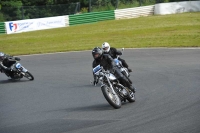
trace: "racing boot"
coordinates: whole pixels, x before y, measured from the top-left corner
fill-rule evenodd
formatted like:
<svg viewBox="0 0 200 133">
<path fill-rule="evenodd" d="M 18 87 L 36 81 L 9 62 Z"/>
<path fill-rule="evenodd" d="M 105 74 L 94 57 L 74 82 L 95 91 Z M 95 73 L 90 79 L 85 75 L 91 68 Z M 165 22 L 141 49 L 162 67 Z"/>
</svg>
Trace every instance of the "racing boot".
<svg viewBox="0 0 200 133">
<path fill-rule="evenodd" d="M 119 80 L 121 84 L 127 87 L 131 90 L 133 91 L 134 94 L 136 91 L 135 87 L 133 87 L 133 85 L 127 80 L 128 79 L 124 77 L 120 77 Z"/>
<path fill-rule="evenodd" d="M 127 67 L 128 71 L 128 72 L 132 72 L 132 69 L 128 68 Z"/>
<path fill-rule="evenodd" d="M 128 88 L 132 90 L 134 94 L 136 91 L 136 90 L 134 86 L 132 85 L 131 84 Z"/>
<path fill-rule="evenodd" d="M 134 94 L 136 91 L 135 87 L 127 80 L 126 83 L 128 88 L 133 91 Z"/>
</svg>

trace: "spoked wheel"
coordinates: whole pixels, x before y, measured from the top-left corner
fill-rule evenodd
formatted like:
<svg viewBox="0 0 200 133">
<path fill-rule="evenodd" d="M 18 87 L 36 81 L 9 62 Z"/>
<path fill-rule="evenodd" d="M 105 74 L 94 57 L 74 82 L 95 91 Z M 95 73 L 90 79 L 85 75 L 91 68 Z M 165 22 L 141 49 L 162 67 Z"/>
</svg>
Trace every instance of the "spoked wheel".
<svg viewBox="0 0 200 133">
<path fill-rule="evenodd" d="M 24 76 L 25 77 L 30 80 L 34 80 L 34 79 L 33 75 L 29 72 L 26 72 Z"/>
<path fill-rule="evenodd" d="M 129 92 L 127 99 L 129 102 L 135 102 L 135 93 L 134 93 L 129 89 L 127 88 L 128 93 Z"/>
<path fill-rule="evenodd" d="M 110 88 L 106 86 L 102 86 L 101 89 L 105 98 L 111 106 L 112 106 L 116 109 L 120 108 L 121 106 L 121 101 L 119 97 L 116 93 L 114 95 Z"/>
</svg>

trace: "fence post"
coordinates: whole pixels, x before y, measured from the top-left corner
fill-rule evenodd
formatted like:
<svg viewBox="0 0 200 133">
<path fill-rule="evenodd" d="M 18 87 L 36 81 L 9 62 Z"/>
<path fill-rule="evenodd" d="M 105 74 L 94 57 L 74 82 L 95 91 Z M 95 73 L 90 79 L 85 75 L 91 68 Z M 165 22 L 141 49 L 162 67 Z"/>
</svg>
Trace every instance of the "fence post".
<svg viewBox="0 0 200 133">
<path fill-rule="evenodd" d="M 89 0 L 89 11 L 87 12 L 91 12 L 91 0 Z"/>
<path fill-rule="evenodd" d="M 24 13 L 23 6 L 21 6 L 22 14 L 22 21 L 24 18 Z"/>
<path fill-rule="evenodd" d="M 118 7 L 118 0 L 116 0 L 116 5 L 115 9 L 119 8 Z"/>
<path fill-rule="evenodd" d="M 142 0 L 139 0 L 140 6 L 142 6 Z"/>
</svg>

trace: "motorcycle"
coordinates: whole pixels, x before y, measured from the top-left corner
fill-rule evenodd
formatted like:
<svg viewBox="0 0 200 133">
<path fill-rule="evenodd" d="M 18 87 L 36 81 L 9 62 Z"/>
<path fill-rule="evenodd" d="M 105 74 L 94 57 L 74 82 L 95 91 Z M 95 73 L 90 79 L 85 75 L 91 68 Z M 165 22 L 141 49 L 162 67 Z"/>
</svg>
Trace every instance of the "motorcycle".
<svg viewBox="0 0 200 133">
<path fill-rule="evenodd" d="M 127 68 L 122 65 L 122 63 L 118 58 L 121 56 L 119 55 L 118 54 L 116 58 L 114 58 L 114 61 L 116 65 L 120 70 L 122 74 L 126 77 L 131 84 L 132 84 L 132 82 L 129 77 L 130 77 L 130 73 Z M 99 84 L 99 79 L 97 76 L 97 80 L 95 85 L 95 87 L 98 82 Z M 122 53 L 123 55 L 124 48 L 122 48 Z M 91 79 L 91 83 L 92 85 L 92 81 Z"/>
<path fill-rule="evenodd" d="M 8 73 L 8 71 L 3 71 L 5 70 L 1 69 L 1 72 L 5 73 L 6 76 L 12 78 L 10 79 L 19 80 L 24 77 L 30 80 L 34 80 L 34 76 L 24 67 L 18 62 L 14 63 L 11 67 L 11 69 Z"/>
<path fill-rule="evenodd" d="M 130 102 L 135 102 L 135 94 L 130 89 L 126 87 L 121 84 L 120 83 L 114 75 L 107 70 L 107 71 L 103 69 L 104 68 L 99 65 L 94 68 L 93 69 L 93 73 L 98 77 L 101 84 L 101 89 L 104 96 L 107 101 L 110 105 L 116 109 L 122 108 L 121 107 L 123 100 L 125 103 L 127 99 Z"/>
<path fill-rule="evenodd" d="M 114 61 L 116 65 L 120 70 L 122 74 L 126 77 L 131 84 L 132 84 L 132 82 L 129 77 L 130 77 L 130 73 L 127 68 L 123 66 L 121 61 L 118 59 L 120 56 L 121 55 L 117 55 L 117 58 L 114 58 Z M 122 48 L 122 53 L 124 50 L 124 48 Z"/>
</svg>

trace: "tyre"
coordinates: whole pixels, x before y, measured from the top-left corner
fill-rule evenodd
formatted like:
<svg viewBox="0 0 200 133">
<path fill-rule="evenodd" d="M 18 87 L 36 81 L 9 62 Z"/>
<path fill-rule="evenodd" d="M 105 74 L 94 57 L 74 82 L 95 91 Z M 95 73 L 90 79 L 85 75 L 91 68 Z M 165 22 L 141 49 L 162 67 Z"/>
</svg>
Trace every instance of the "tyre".
<svg viewBox="0 0 200 133">
<path fill-rule="evenodd" d="M 26 72 L 24 76 L 25 77 L 30 80 L 34 80 L 34 76 L 29 72 Z"/>
<path fill-rule="evenodd" d="M 116 93 L 114 95 L 112 92 L 110 88 L 106 86 L 102 86 L 101 89 L 104 96 L 107 101 L 110 105 L 116 109 L 122 108 L 121 107 L 121 101 L 119 97 Z"/>
<path fill-rule="evenodd" d="M 127 89 L 127 90 L 129 93 L 127 99 L 130 103 L 133 102 L 135 102 L 135 92 L 134 94 L 131 90 Z"/>
</svg>

